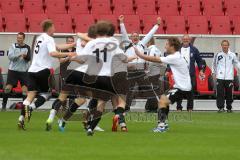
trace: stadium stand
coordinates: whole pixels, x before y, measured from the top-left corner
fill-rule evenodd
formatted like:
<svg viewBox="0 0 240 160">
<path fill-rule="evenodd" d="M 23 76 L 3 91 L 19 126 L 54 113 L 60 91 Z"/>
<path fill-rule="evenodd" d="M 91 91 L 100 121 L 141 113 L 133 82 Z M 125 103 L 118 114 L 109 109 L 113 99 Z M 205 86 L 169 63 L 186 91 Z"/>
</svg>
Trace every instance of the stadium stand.
<svg viewBox="0 0 240 160">
<path fill-rule="evenodd" d="M 91 9 L 91 13 L 94 14 L 112 14 L 113 5 L 110 2 L 110 0 L 91 0 L 90 3 Z"/>
<path fill-rule="evenodd" d="M 26 31 L 31 32 L 35 31 L 39 32 L 39 27 L 34 24 L 38 24 L 37 15 L 41 21 L 45 14 L 49 17 L 56 17 L 56 15 L 66 15 L 63 17 L 69 17 L 71 16 L 75 19 L 76 27 L 85 31 L 84 27 L 80 28 L 87 23 L 80 25 L 75 16 L 82 17 L 80 16 L 94 17 L 94 21 L 104 17 L 113 21 L 115 25 L 118 25 L 117 19 L 120 14 L 124 14 L 126 16 L 126 20 L 131 22 L 127 24 L 131 31 L 135 30 L 139 30 L 143 33 L 146 33 L 152 25 L 155 19 L 154 15 L 158 15 L 166 19 L 166 17 L 171 18 L 159 29 L 158 33 L 165 34 L 172 34 L 179 33 L 184 30 L 184 33 L 187 32 L 191 34 L 240 34 L 239 12 L 240 4 L 240 0 L 163 0 L 4 0 L 0 0 L 0 14 L 2 14 L 3 20 L 3 27 L 0 19 L 0 31 L 10 32 L 19 32 L 19 27 L 14 27 L 9 26 L 10 21 L 15 23 L 19 26 L 22 31 Z M 72 27 L 64 25 L 63 29 L 59 30 L 59 32 L 64 32 L 62 30 L 72 32 Z M 127 17 L 138 17 L 135 19 L 136 25 L 132 25 L 133 20 L 127 20 Z M 12 15 L 21 17 L 20 19 L 10 18 Z M 24 18 L 27 17 L 27 28 Z M 88 24 L 93 22 L 92 17 L 88 23 Z M 187 21 L 183 22 L 183 17 Z M 177 27 L 176 23 L 180 23 Z M 139 21 L 140 16 L 141 24 Z M 175 18 L 171 20 L 174 16 Z"/>
<path fill-rule="evenodd" d="M 85 14 L 89 14 L 90 10 L 90 3 L 88 1 L 84 0 L 68 0 L 67 3 L 68 9 L 68 13 L 72 15 Z"/>
<path fill-rule="evenodd" d="M 203 5 L 203 15 L 212 16 L 223 16 L 225 13 L 226 7 L 224 1 L 225 0 L 204 0 L 202 1 Z"/>
<path fill-rule="evenodd" d="M 140 16 L 140 22 L 142 29 L 143 34 L 147 34 L 156 23 L 156 18 L 157 20 L 158 15 L 144 15 Z M 165 32 L 163 28 L 164 28 L 164 26 L 160 26 L 157 32 L 155 33 L 160 34 L 164 34 Z M 165 25 L 164 23 L 163 25 Z"/>
<path fill-rule="evenodd" d="M 140 27 L 140 19 L 138 15 L 125 15 L 125 18 L 124 23 L 126 27 L 128 33 L 137 32 L 139 32 L 139 34 L 141 30 Z"/>
<path fill-rule="evenodd" d="M 87 32 L 88 29 L 90 25 L 94 23 L 95 21 L 93 16 L 88 14 L 84 15 L 78 15 L 74 16 L 74 22 L 73 24 L 75 33 L 76 32 Z"/>
<path fill-rule="evenodd" d="M 179 15 L 180 7 L 181 9 L 180 5 L 180 1 L 172 0 L 157 0 L 157 4 L 159 8 L 158 14 L 161 16 L 175 16 Z"/>
<path fill-rule="evenodd" d="M 231 16 L 236 16 L 236 15 L 240 16 L 240 11 L 239 13 L 240 7 L 240 1 L 238 0 L 225 0 L 226 11 L 225 14 Z"/>
<path fill-rule="evenodd" d="M 0 14 L 0 32 L 4 31 L 3 30 L 3 26 L 2 17 Z"/>
<path fill-rule="evenodd" d="M 180 1 L 181 13 L 180 11 L 181 15 L 187 16 L 185 15 L 189 16 L 193 16 L 193 15 L 197 16 L 202 15 L 202 13 L 203 7 L 201 2 L 200 4 L 200 0 L 182 0 Z"/>
<path fill-rule="evenodd" d="M 210 26 L 211 34 L 233 34 L 234 30 L 233 21 L 228 18 L 230 17 L 224 16 L 211 16 L 210 19 L 210 23 L 211 21 Z"/>
<path fill-rule="evenodd" d="M 67 14 L 52 14 L 54 15 L 50 15 L 49 18 L 53 20 L 57 31 L 59 32 L 66 33 L 70 33 L 68 32 L 72 33 L 73 31 L 73 20 L 71 15 Z"/>
<path fill-rule="evenodd" d="M 18 81 L 17 87 L 13 88 L 12 91 L 13 93 L 20 94 L 22 93 L 21 83 Z"/>
<path fill-rule="evenodd" d="M 117 31 L 119 26 L 117 17 L 114 15 L 94 15 L 94 19 L 95 21 L 100 20 L 107 20 L 112 22 L 116 27 L 117 34 L 119 32 Z"/>
<path fill-rule="evenodd" d="M 185 18 L 183 17 L 185 16 L 167 16 L 169 17 L 165 17 L 163 20 L 163 23 L 166 22 L 166 33 L 169 34 L 182 34 L 187 32 L 186 29 L 186 24 L 187 22 Z"/>
<path fill-rule="evenodd" d="M 25 15 L 23 14 L 5 14 L 7 15 L 3 15 L 3 20 L 4 28 L 5 32 L 14 32 L 18 31 L 18 32 L 20 31 L 25 32 L 27 30 L 26 19 Z"/>
<path fill-rule="evenodd" d="M 134 0 L 134 5 L 136 8 L 136 13 L 139 15 L 152 15 L 157 14 L 159 8 L 158 5 L 157 1 L 153 0 L 147 0 L 149 1 L 143 0 Z"/>
<path fill-rule="evenodd" d="M 3 0 L 5 1 L 1 1 L 1 11 L 3 14 L 10 13 L 22 13 L 22 9 L 23 5 L 22 6 L 21 0 Z"/>
<path fill-rule="evenodd" d="M 23 11 L 26 15 L 35 14 L 43 14 L 44 12 L 44 6 L 43 1 L 39 0 L 41 1 L 37 0 L 24 0 L 23 3 Z"/>
<path fill-rule="evenodd" d="M 191 34 L 208 34 L 209 32 L 209 27 L 210 23 L 207 18 L 206 16 L 189 16 L 187 19 L 187 25 L 188 33 Z"/>
<path fill-rule="evenodd" d="M 66 0 L 45 0 L 43 1 L 44 5 L 45 11 L 47 14 L 63 14 L 67 13 L 67 4 Z"/>
<path fill-rule="evenodd" d="M 125 0 L 114 0 L 112 1 L 113 3 L 113 14 L 117 15 L 118 16 L 122 14 L 127 15 L 135 14 L 136 12 L 133 1 Z"/>
<path fill-rule="evenodd" d="M 48 18 L 46 14 L 31 14 L 27 16 L 27 21 L 28 31 L 31 32 L 42 32 L 41 23 L 43 20 Z"/>
</svg>

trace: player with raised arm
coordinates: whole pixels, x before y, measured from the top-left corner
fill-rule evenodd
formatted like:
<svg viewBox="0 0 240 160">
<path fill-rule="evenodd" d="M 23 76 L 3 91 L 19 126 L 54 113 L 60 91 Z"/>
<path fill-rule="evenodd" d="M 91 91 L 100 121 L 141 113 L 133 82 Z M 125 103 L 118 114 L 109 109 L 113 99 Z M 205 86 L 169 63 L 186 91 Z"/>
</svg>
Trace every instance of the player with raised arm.
<svg viewBox="0 0 240 160">
<path fill-rule="evenodd" d="M 27 97 L 24 101 L 23 104 L 24 106 L 21 111 L 18 124 L 19 129 L 21 129 L 25 130 L 24 118 L 30 120 L 31 116 L 31 113 L 34 108 L 30 107 L 31 102 L 32 103 L 38 92 L 45 93 L 49 92 L 49 85 L 48 81 L 50 74 L 50 68 L 53 68 L 53 65 L 56 59 L 56 58 L 71 57 L 75 56 L 77 54 L 72 52 L 65 53 L 61 53 L 56 51 L 56 45 L 54 41 L 53 35 L 55 31 L 54 23 L 50 20 L 44 20 L 42 23 L 42 29 L 44 33 L 39 36 L 36 40 L 35 45 L 33 52 L 33 58 L 32 63 L 28 71 L 28 87 L 29 91 Z M 63 46 L 62 45 L 63 48 L 67 46 L 68 45 Z"/>
<path fill-rule="evenodd" d="M 166 122 L 168 116 L 169 110 L 169 104 L 172 104 L 178 101 L 178 100 L 182 100 L 184 96 L 189 97 L 187 96 L 191 96 L 191 91 L 192 87 L 190 77 L 188 66 L 188 65 L 185 58 L 181 55 L 179 51 L 181 47 L 181 44 L 178 38 L 169 38 L 166 43 L 166 51 L 169 55 L 166 57 L 161 57 L 151 56 L 145 55 L 139 51 L 136 47 L 134 48 L 137 55 L 141 58 L 147 61 L 153 62 L 164 63 L 169 65 L 173 73 L 174 81 L 175 81 L 174 88 L 170 90 L 165 94 L 160 97 L 158 108 L 158 123 L 157 127 L 152 130 L 155 132 L 162 132 L 167 131 L 168 127 L 168 125 Z"/>
<path fill-rule="evenodd" d="M 138 48 L 139 51 L 143 52 L 147 52 L 147 44 L 151 39 L 154 35 L 158 29 L 161 23 L 161 18 L 159 17 L 157 18 L 156 23 L 146 36 L 141 40 L 139 35 L 137 32 L 133 32 L 129 39 L 124 23 L 124 16 L 123 15 L 119 16 L 121 35 L 122 33 L 122 41 L 127 43 L 126 44 L 130 43 L 131 44 L 125 47 L 125 51 L 127 56 L 134 56 L 136 55 L 134 49 L 131 47 L 132 45 Z M 150 85 L 148 80 L 144 77 L 147 77 L 146 74 L 145 60 L 141 59 L 142 58 L 138 58 L 134 60 L 130 62 L 129 61 L 128 68 L 129 90 L 127 96 L 126 110 L 130 110 L 131 102 L 132 104 L 133 94 L 131 90 L 133 87 L 134 89 L 137 83 L 138 89 L 139 90 L 144 90 L 143 86 Z"/>
<path fill-rule="evenodd" d="M 116 108 L 115 113 L 116 114 L 113 118 L 113 123 L 112 130 L 116 132 L 119 124 L 122 131 L 127 131 L 125 120 L 123 115 L 125 106 L 125 96 L 124 96 L 128 86 L 127 85 L 126 74 L 127 76 L 126 65 L 128 58 L 123 53 L 123 51 L 119 48 L 119 44 L 118 40 L 113 37 L 115 31 L 115 27 L 112 23 L 104 21 L 99 21 L 96 25 L 96 32 L 97 38 L 89 42 L 85 47 L 81 53 L 80 56 L 89 67 L 84 72 L 78 68 L 77 68 L 70 74 L 66 80 L 67 84 L 76 88 L 77 86 L 86 87 L 86 91 L 89 87 L 91 91 L 90 95 L 98 99 L 97 109 L 90 110 L 90 114 L 87 125 L 87 135 L 93 135 L 93 130 L 99 122 L 101 118 L 106 102 L 110 99 L 112 99 L 113 106 Z M 87 77 L 94 77 L 97 78 L 93 81 L 89 83 Z M 97 94 L 99 91 L 105 94 Z"/>
</svg>

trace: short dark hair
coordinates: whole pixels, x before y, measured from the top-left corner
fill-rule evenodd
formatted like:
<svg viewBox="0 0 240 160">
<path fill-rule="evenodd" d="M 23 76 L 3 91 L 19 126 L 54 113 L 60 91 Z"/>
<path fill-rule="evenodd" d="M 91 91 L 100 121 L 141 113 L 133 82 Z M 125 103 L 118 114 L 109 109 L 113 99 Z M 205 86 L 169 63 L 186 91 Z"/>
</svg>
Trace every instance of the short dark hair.
<svg viewBox="0 0 240 160">
<path fill-rule="evenodd" d="M 47 20 L 42 21 L 41 26 L 42 26 L 42 30 L 45 32 L 47 32 L 49 28 L 53 26 L 53 21 L 49 19 L 45 19 Z"/>
<path fill-rule="evenodd" d="M 68 36 L 67 35 L 66 40 L 71 39 L 75 40 L 74 39 L 74 37 L 72 36 Z"/>
<path fill-rule="evenodd" d="M 25 33 L 21 32 L 20 32 L 17 34 L 23 36 L 24 40 L 25 38 Z"/>
<path fill-rule="evenodd" d="M 174 47 L 175 51 L 179 51 L 181 47 L 181 43 L 179 39 L 175 37 L 171 37 L 169 38 L 168 39 L 169 45 L 173 47 Z"/>
<path fill-rule="evenodd" d="M 221 45 L 226 42 L 226 44 L 227 42 L 229 46 L 230 44 L 231 43 L 227 40 L 222 40 Z"/>
<path fill-rule="evenodd" d="M 100 36 L 113 36 L 115 32 L 115 26 L 109 21 L 98 21 L 96 24 L 96 34 Z"/>
<path fill-rule="evenodd" d="M 96 38 L 96 27 L 94 23 L 93 25 L 91 25 L 88 29 L 88 37 L 92 38 Z"/>
</svg>

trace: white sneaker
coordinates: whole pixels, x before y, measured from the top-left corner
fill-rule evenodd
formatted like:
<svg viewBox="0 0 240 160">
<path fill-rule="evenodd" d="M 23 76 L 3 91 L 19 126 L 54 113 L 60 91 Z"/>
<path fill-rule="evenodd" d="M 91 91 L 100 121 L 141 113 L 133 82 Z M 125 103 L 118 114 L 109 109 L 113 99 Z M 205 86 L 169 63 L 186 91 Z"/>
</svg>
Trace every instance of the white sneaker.
<svg viewBox="0 0 240 160">
<path fill-rule="evenodd" d="M 104 132 L 104 130 L 98 126 L 97 125 L 94 129 L 95 131 Z"/>
</svg>

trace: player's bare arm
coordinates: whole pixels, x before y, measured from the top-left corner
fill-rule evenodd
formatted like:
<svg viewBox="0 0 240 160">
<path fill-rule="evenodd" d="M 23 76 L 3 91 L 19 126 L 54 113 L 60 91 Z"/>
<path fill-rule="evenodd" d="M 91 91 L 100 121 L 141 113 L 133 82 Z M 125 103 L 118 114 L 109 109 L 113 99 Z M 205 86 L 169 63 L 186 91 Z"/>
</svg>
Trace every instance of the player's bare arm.
<svg viewBox="0 0 240 160">
<path fill-rule="evenodd" d="M 75 52 L 60 52 L 54 51 L 56 52 L 50 52 L 50 54 L 49 52 L 50 56 L 57 58 L 73 57 L 77 55 L 76 54 Z"/>
<path fill-rule="evenodd" d="M 77 37 L 78 37 L 83 40 L 87 41 L 91 41 L 93 39 L 89 37 L 88 38 L 87 34 L 83 33 L 77 33 Z"/>
<path fill-rule="evenodd" d="M 161 62 L 161 61 L 160 57 L 150 56 L 145 55 L 139 51 L 135 46 L 134 49 L 137 56 L 147 61 L 154 62 L 162 63 Z"/>
<path fill-rule="evenodd" d="M 66 50 L 72 48 L 76 46 L 76 45 L 75 41 L 74 43 L 68 44 L 56 44 L 57 51 L 58 50 Z"/>
</svg>

